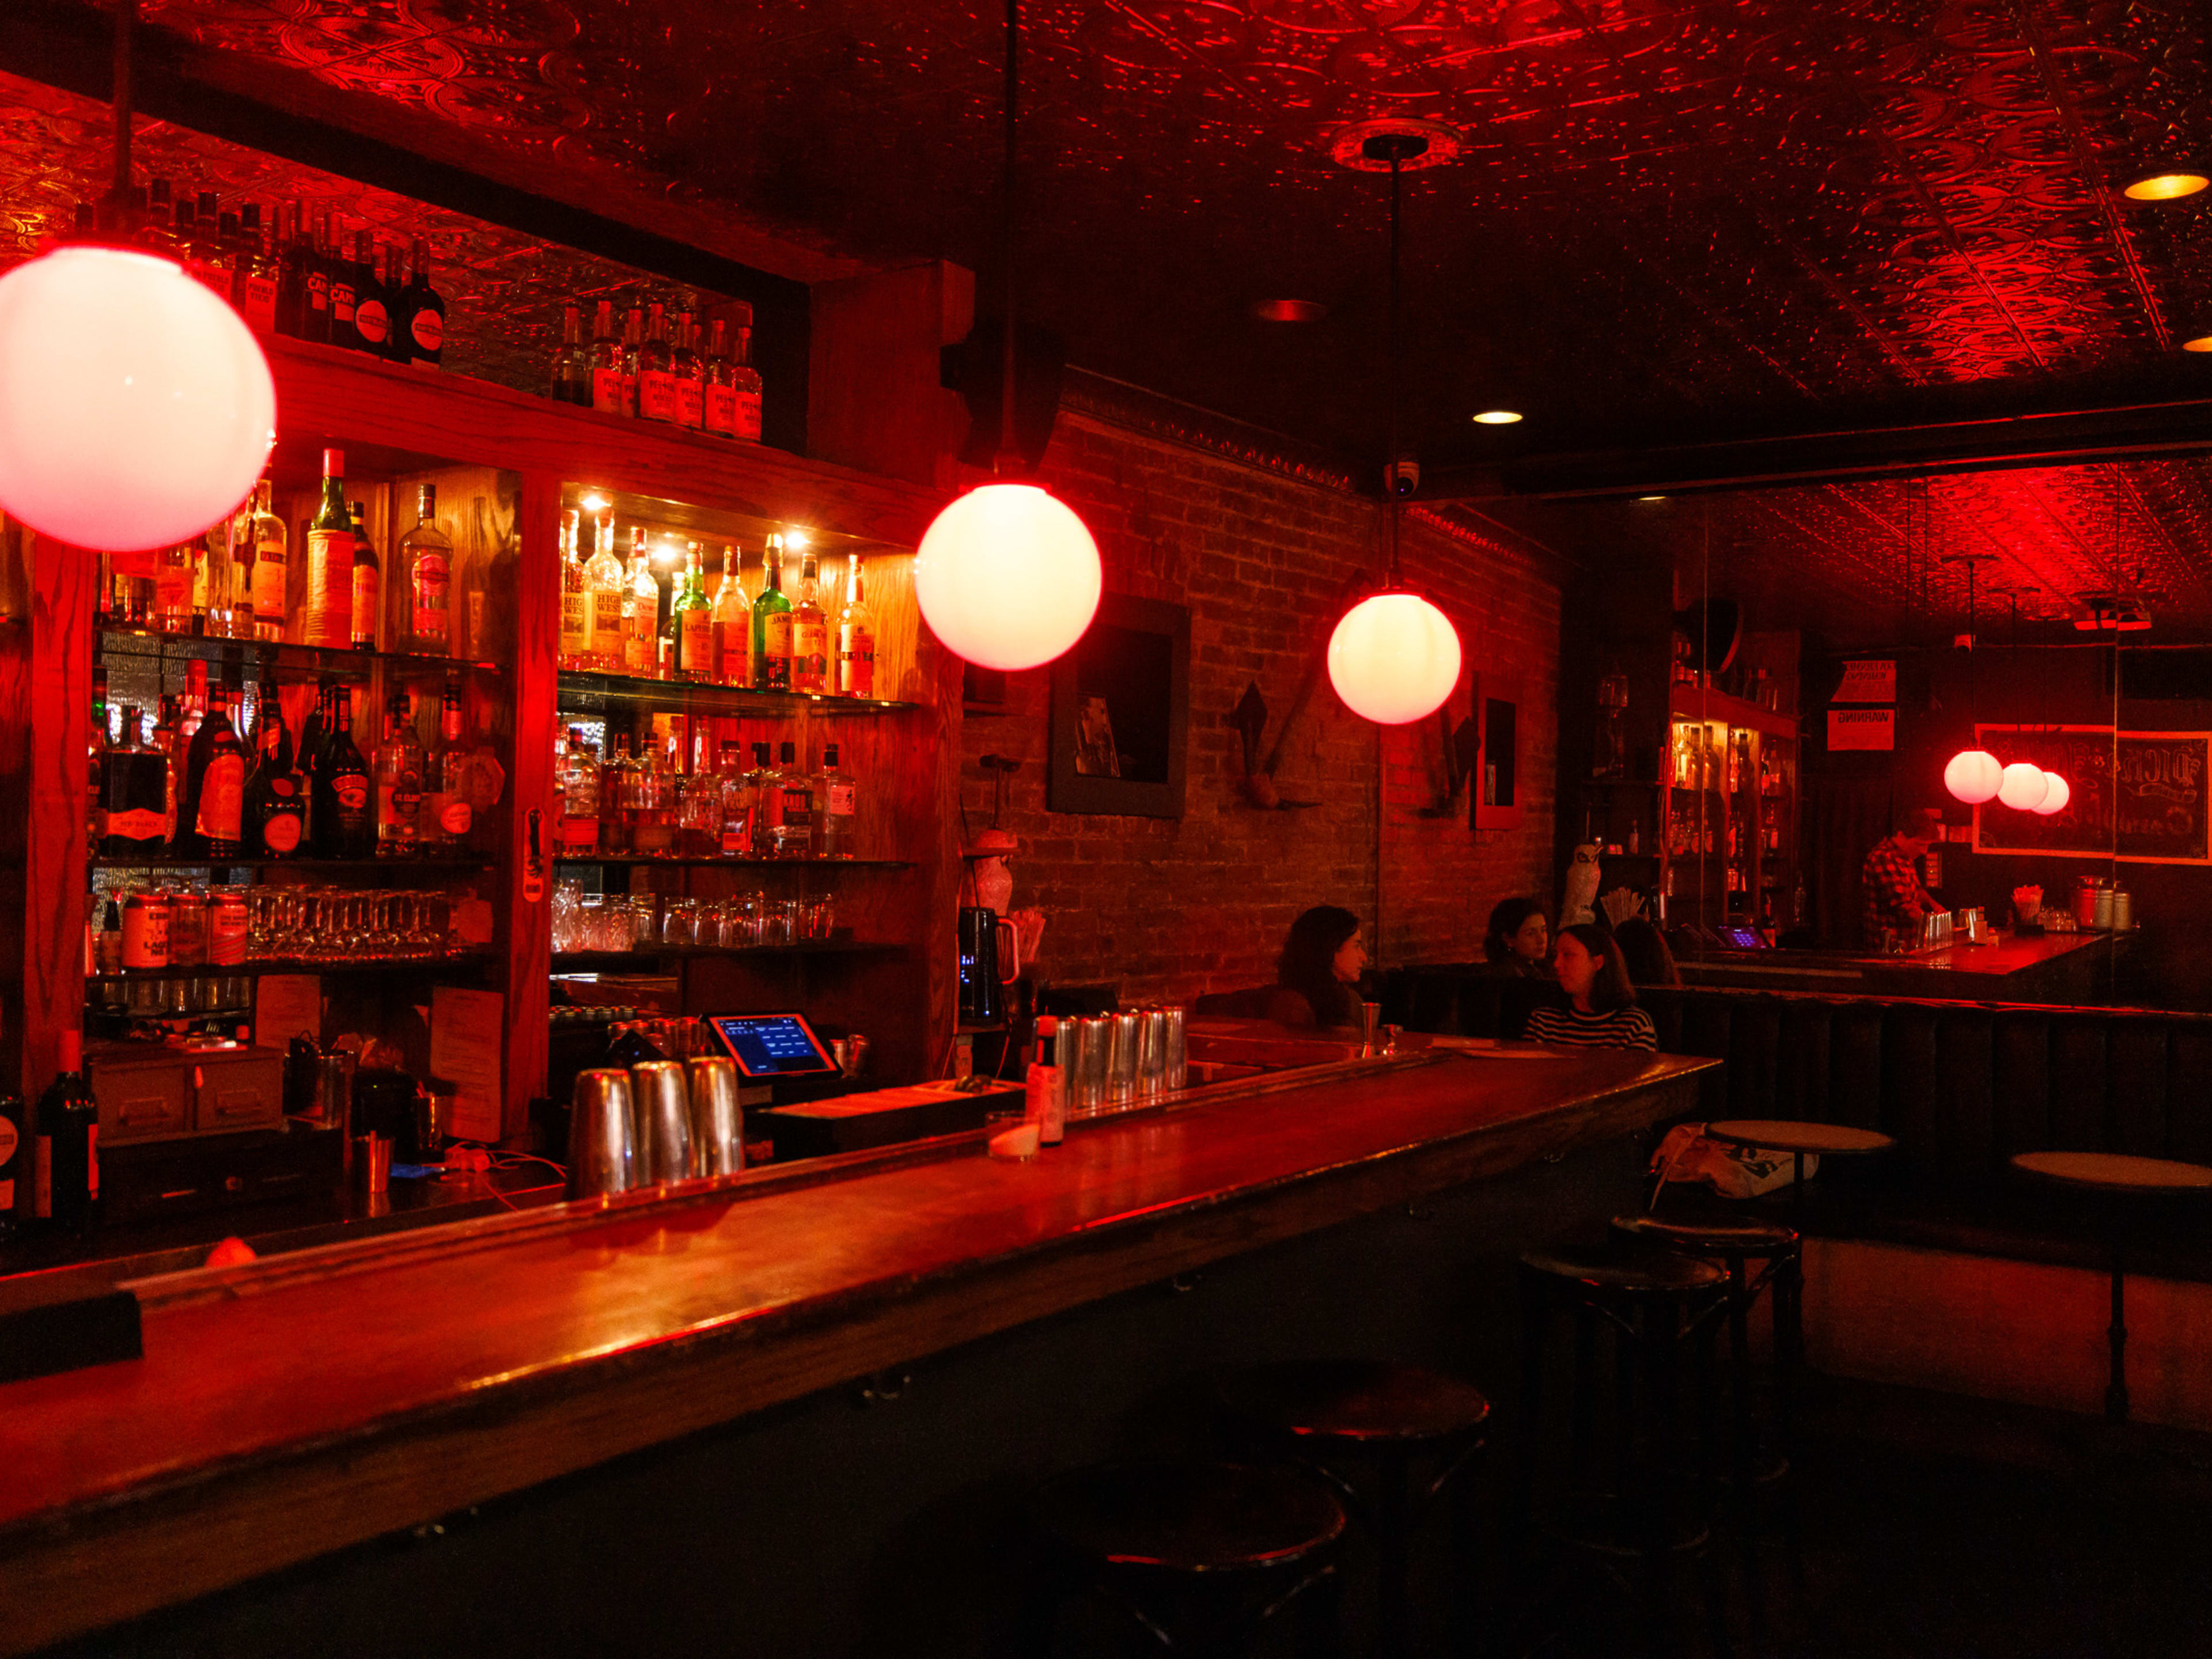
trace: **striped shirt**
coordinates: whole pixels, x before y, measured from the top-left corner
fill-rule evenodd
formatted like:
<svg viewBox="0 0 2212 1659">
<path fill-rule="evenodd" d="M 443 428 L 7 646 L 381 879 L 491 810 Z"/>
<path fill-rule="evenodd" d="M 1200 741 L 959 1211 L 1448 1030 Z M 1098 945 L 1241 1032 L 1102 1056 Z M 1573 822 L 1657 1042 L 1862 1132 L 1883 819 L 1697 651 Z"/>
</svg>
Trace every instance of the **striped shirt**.
<svg viewBox="0 0 2212 1659">
<path fill-rule="evenodd" d="M 1625 1048 L 1656 1051 L 1656 1030 L 1647 1012 L 1632 1005 L 1602 1013 L 1583 1013 L 1571 1007 L 1540 1007 L 1530 1015 L 1523 1036 L 1528 1041 L 1558 1046 Z"/>
</svg>

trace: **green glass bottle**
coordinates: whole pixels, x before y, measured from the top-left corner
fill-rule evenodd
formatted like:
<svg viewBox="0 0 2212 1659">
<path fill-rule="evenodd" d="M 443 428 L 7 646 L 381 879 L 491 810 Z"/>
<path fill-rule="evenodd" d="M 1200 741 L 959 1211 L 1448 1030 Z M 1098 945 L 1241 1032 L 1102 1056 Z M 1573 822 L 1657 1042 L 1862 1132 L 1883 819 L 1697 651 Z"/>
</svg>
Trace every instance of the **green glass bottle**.
<svg viewBox="0 0 2212 1659">
<path fill-rule="evenodd" d="M 673 602 L 672 616 L 675 650 L 675 677 L 682 681 L 711 683 L 714 670 L 713 609 L 705 592 L 698 544 L 690 544 L 681 587 Z"/>
<path fill-rule="evenodd" d="M 779 533 L 769 536 L 765 555 L 766 570 L 763 589 L 753 603 L 755 684 L 757 689 L 787 691 L 792 688 L 793 617 L 792 604 L 781 589 L 784 540 Z"/>
</svg>

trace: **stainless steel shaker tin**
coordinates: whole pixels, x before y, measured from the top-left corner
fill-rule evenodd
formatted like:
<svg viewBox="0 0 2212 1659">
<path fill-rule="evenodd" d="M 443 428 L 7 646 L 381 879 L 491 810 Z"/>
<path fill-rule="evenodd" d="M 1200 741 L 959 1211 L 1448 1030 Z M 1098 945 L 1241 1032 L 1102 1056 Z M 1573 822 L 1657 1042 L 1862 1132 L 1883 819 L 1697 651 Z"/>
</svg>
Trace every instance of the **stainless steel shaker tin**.
<svg viewBox="0 0 2212 1659">
<path fill-rule="evenodd" d="M 1115 1102 L 1126 1102 L 1137 1093 L 1143 1034 L 1143 1015 L 1135 1012 L 1121 1012 L 1107 1017 L 1112 1028 L 1106 1082 L 1107 1098 Z"/>
<path fill-rule="evenodd" d="M 632 1090 L 629 1074 L 620 1068 L 586 1070 L 579 1074 L 574 1089 L 568 1151 L 568 1197 L 574 1199 L 610 1195 L 626 1192 L 639 1184 Z"/>
<path fill-rule="evenodd" d="M 1159 1011 L 1164 1021 L 1164 1087 L 1170 1091 L 1180 1091 L 1188 1086 L 1187 1037 L 1188 1008 L 1179 1006 L 1168 1006 Z"/>
<path fill-rule="evenodd" d="M 707 1177 L 737 1174 L 744 1168 L 742 1121 L 738 1071 L 731 1059 L 716 1055 L 699 1055 L 685 1062 L 690 1097 L 692 1150 L 697 1174 Z"/>
<path fill-rule="evenodd" d="M 683 1064 L 678 1060 L 647 1060 L 631 1068 L 640 1184 L 656 1184 L 690 1179 L 696 1172 L 690 1128 L 690 1106 Z"/>
</svg>

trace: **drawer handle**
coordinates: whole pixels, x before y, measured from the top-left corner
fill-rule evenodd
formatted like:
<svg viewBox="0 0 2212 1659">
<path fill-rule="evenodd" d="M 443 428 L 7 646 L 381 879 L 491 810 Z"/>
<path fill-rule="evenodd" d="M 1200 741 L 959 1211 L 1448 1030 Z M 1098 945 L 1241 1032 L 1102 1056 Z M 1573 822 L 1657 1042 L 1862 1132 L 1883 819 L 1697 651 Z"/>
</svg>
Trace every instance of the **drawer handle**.
<svg viewBox="0 0 2212 1659">
<path fill-rule="evenodd" d="M 261 1096 L 257 1092 L 216 1094 L 216 1114 L 218 1117 L 225 1117 L 260 1115 L 264 1109 Z"/>
<path fill-rule="evenodd" d="M 120 1102 L 116 1113 L 118 1122 L 125 1126 L 143 1122 L 162 1122 L 181 1115 L 173 1109 L 166 1097 L 157 1095 Z"/>
</svg>

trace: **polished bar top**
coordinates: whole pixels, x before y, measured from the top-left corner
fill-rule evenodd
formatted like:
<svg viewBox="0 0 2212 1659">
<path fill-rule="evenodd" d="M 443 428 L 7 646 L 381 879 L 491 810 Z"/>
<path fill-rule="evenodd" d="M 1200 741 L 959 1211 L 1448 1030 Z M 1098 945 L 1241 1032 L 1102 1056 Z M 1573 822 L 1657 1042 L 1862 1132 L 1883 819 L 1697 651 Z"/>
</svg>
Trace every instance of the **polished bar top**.
<svg viewBox="0 0 2212 1659">
<path fill-rule="evenodd" d="M 2034 934 L 1997 933 L 1986 944 L 1973 946 L 1958 939 L 1942 948 L 1895 955 L 1826 951 L 1757 951 L 1717 952 L 1680 963 L 1686 983 L 1749 986 L 1795 981 L 1801 988 L 1848 992 L 1879 980 L 1887 983 L 1924 976 L 1931 995 L 1941 995 L 1946 981 L 1969 978 L 2002 981 L 2021 975 L 2034 976 L 2041 970 L 2111 945 L 2114 935 L 2094 933 Z"/>
<path fill-rule="evenodd" d="M 567 1205 L 140 1282 L 145 1358 L 0 1388 L 0 1647 L 13 1652 L 155 1607 L 1063 1309 L 1692 1109 L 1702 1059 L 1521 1048 L 1354 1061 L 1194 1090 L 1161 1107 L 1072 1124 L 1064 1146 L 1028 1163 L 994 1162 L 970 1135 L 597 1204 Z"/>
</svg>

